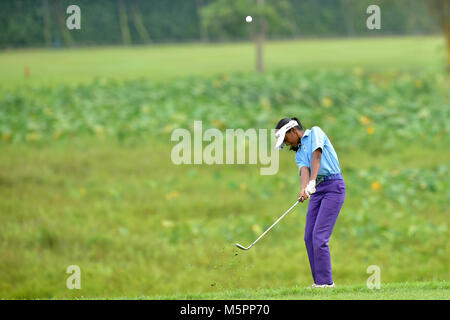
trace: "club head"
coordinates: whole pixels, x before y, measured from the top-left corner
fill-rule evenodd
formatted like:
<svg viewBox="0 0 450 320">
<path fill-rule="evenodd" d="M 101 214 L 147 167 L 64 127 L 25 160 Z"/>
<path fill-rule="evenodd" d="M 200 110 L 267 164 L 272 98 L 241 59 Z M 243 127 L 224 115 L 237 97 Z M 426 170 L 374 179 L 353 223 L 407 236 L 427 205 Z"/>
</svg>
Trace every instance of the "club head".
<svg viewBox="0 0 450 320">
<path fill-rule="evenodd" d="M 250 246 L 247 248 L 243 246 L 238 243 L 236 243 L 236 246 L 241 249 L 243 250 L 247 250 L 252 246 Z"/>
</svg>

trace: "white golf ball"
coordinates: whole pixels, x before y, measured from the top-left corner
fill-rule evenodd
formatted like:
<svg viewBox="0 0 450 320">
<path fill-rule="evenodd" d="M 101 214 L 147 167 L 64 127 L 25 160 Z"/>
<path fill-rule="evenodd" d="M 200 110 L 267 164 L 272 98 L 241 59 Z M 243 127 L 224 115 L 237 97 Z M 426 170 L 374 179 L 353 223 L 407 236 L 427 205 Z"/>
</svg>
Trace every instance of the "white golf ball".
<svg viewBox="0 0 450 320">
<path fill-rule="evenodd" d="M 252 22 L 252 17 L 251 16 L 247 16 L 246 18 L 246 22 Z"/>
</svg>

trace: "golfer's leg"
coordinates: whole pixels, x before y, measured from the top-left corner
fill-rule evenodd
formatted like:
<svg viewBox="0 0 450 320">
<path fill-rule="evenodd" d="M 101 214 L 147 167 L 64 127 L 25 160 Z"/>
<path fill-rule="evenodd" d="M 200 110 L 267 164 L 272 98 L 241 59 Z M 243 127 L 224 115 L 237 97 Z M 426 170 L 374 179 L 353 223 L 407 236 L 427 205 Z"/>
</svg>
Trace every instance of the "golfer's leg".
<svg viewBox="0 0 450 320">
<path fill-rule="evenodd" d="M 325 194 L 322 200 L 314 228 L 312 237 L 313 237 L 314 258 L 315 278 L 316 284 L 330 284 L 333 282 L 332 275 L 331 260 L 328 242 L 344 201 L 345 195 L 345 184 L 343 180 L 336 180 L 327 187 L 331 190 Z"/>
<path fill-rule="evenodd" d="M 313 236 L 314 227 L 319 210 L 320 206 L 320 202 L 322 198 L 322 195 L 312 195 L 309 201 L 307 213 L 306 218 L 305 230 L 305 234 L 304 239 L 306 247 L 311 269 L 312 274 L 314 282 L 316 281 L 315 277 L 314 260 Z"/>
</svg>

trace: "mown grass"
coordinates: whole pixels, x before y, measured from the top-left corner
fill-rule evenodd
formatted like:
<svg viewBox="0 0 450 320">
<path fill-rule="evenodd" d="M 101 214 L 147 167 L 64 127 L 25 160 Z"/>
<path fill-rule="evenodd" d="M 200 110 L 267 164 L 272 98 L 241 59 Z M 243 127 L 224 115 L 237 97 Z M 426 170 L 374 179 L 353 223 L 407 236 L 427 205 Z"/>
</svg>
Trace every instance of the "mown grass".
<svg viewBox="0 0 450 320">
<path fill-rule="evenodd" d="M 156 81 L 168 81 L 188 75 L 193 76 L 213 76 L 218 74 L 240 72 L 246 73 L 253 72 L 255 68 L 254 53 L 255 49 L 251 42 L 240 43 L 163 45 L 153 46 L 85 48 L 53 50 L 47 49 L 7 50 L 0 52 L 0 85 L 8 87 L 14 87 L 26 84 L 40 85 L 45 84 L 54 84 L 62 82 L 71 84 L 88 83 L 97 77 L 101 77 L 123 81 L 142 77 Z M 445 66 L 445 45 L 443 37 L 385 37 L 381 38 L 325 39 L 306 39 L 291 41 L 268 41 L 265 47 L 266 68 L 268 72 L 280 69 L 286 69 L 302 71 L 364 68 L 368 70 L 443 70 Z M 24 77 L 25 68 L 29 68 L 29 77 Z"/>
<path fill-rule="evenodd" d="M 0 284 L 0 295 L 4 298 L 60 298 L 170 295 L 194 292 L 223 292 L 239 289 L 261 289 L 310 285 L 311 278 L 303 237 L 305 206 L 299 206 L 293 214 L 287 217 L 250 251 L 244 252 L 235 249 L 234 242 L 250 243 L 290 205 L 298 194 L 298 179 L 291 153 L 283 152 L 280 159 L 280 172 L 275 176 L 259 176 L 259 166 L 174 166 L 170 161 L 170 144 L 149 137 L 123 144 L 108 140 L 76 139 L 43 144 L 14 144 L 2 146 L 0 187 L 0 245 L 2 280 Z M 338 284 L 364 283 L 368 276 L 365 269 L 370 265 L 380 265 L 383 283 L 411 281 L 434 281 L 448 279 L 448 246 L 446 194 L 424 189 L 416 200 L 405 206 L 386 197 L 385 190 L 371 190 L 372 176 L 356 184 L 349 183 L 357 176 L 346 166 L 357 161 L 361 170 L 370 169 L 375 163 L 390 164 L 389 171 L 402 170 L 417 166 L 416 157 L 425 152 L 433 159 L 422 166 L 424 173 L 433 172 L 440 163 L 441 150 L 415 148 L 399 149 L 397 155 L 382 154 L 371 158 L 369 148 L 352 153 L 346 149 L 339 150 L 348 184 L 346 203 L 330 242 L 335 280 Z M 76 264 L 80 266 L 82 274 L 82 290 L 66 289 L 66 267 Z M 391 181 L 399 186 L 407 185 L 408 181 Z M 303 290 L 291 296 L 302 295 Z"/>
<path fill-rule="evenodd" d="M 188 294 L 161 296 L 127 297 L 121 297 L 117 299 L 122 299 L 183 300 L 226 300 L 231 299 L 258 300 L 428 300 L 446 300 L 450 299 L 450 285 L 444 281 L 439 282 L 424 282 L 402 283 L 393 283 L 381 284 L 379 289 L 374 288 L 370 289 L 365 285 L 349 285 L 337 286 L 334 288 L 311 289 L 313 288 L 298 285 L 293 287 L 272 289 L 258 289 L 254 290 L 250 289 L 233 290 L 221 292 L 198 294 Z"/>
</svg>

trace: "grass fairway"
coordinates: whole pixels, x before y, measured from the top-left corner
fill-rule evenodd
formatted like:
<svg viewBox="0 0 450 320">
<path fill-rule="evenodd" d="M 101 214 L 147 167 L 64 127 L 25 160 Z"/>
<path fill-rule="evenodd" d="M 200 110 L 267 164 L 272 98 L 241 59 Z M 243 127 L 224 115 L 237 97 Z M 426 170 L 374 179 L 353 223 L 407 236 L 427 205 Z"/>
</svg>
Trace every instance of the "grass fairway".
<svg viewBox="0 0 450 320">
<path fill-rule="evenodd" d="M 275 300 L 279 299 L 286 300 L 292 299 L 293 300 L 429 300 L 446 300 L 450 299 L 450 286 L 446 281 L 440 282 L 430 282 L 398 283 L 382 284 L 379 289 L 368 289 L 366 285 L 356 285 L 336 286 L 335 288 L 317 289 L 306 288 L 301 286 L 275 289 L 249 290 L 237 290 L 215 293 L 175 295 L 171 296 L 137 297 L 134 299 L 175 299 L 182 300 L 197 299 L 218 300 L 237 299 L 260 300 Z M 125 296 L 119 299 L 126 299 Z"/>
<path fill-rule="evenodd" d="M 23 85 L 27 83 L 36 84 L 75 83 L 88 82 L 97 77 L 113 78 L 121 81 L 143 77 L 157 81 L 164 81 L 186 76 L 210 76 L 222 73 L 243 72 L 253 72 L 255 68 L 255 49 L 253 43 L 243 43 L 159 45 L 155 46 L 86 48 L 53 50 L 49 49 L 33 49 L 6 51 L 0 52 L 0 85 L 5 86 Z M 301 71 L 323 69 L 352 69 L 358 66 L 370 70 L 435 69 L 442 70 L 445 64 L 445 46 L 443 37 L 384 37 L 382 38 L 336 39 L 323 39 L 267 42 L 265 50 L 266 68 L 268 72 L 282 68 L 297 69 Z M 29 68 L 30 76 L 24 79 L 25 66 Z"/>
<path fill-rule="evenodd" d="M 423 192 L 423 202 L 414 204 L 413 210 L 383 199 L 383 194 L 367 193 L 357 196 L 359 188 L 370 189 L 371 179 L 360 186 L 348 182 L 349 195 L 331 242 L 335 280 L 339 285 L 332 296 L 303 289 L 312 282 L 303 237 L 305 206 L 300 206 L 249 252 L 241 252 L 234 246 L 235 242 L 250 243 L 290 205 L 298 187 L 292 155 L 287 152 L 281 154 L 280 173 L 271 177 L 260 177 L 256 166 L 174 166 L 169 162 L 170 146 L 153 139 L 124 145 L 100 140 L 54 141 L 49 146 L 17 144 L 4 146 L 0 166 L 3 170 L 0 176 L 0 255 L 0 270 L 4 271 L 0 285 L 0 295 L 4 298 L 70 298 L 149 297 L 218 299 L 239 298 L 280 298 L 284 299 L 321 298 L 444 298 L 445 291 L 435 284 L 384 287 L 384 283 L 408 281 L 436 281 L 448 278 L 448 256 L 445 251 L 446 232 L 445 196 Z M 371 156 L 366 150 L 341 150 L 343 164 L 349 164 L 358 159 L 362 171 L 376 164 L 390 164 L 392 170 L 414 167 L 423 149 L 399 149 L 396 156 L 383 155 Z M 371 291 L 362 286 L 344 286 L 354 283 L 365 283 L 368 276 L 365 269 L 372 264 L 380 265 L 383 290 Z M 67 265 L 80 265 L 82 272 L 82 290 L 68 290 L 65 286 Z M 428 148 L 427 153 L 433 161 L 422 166 L 425 174 L 439 162 L 439 151 Z M 345 170 L 344 174 L 350 182 L 356 178 L 355 173 Z M 366 214 L 361 211 L 368 199 L 370 203 Z M 189 291 L 202 294 L 188 295 Z"/>
</svg>

